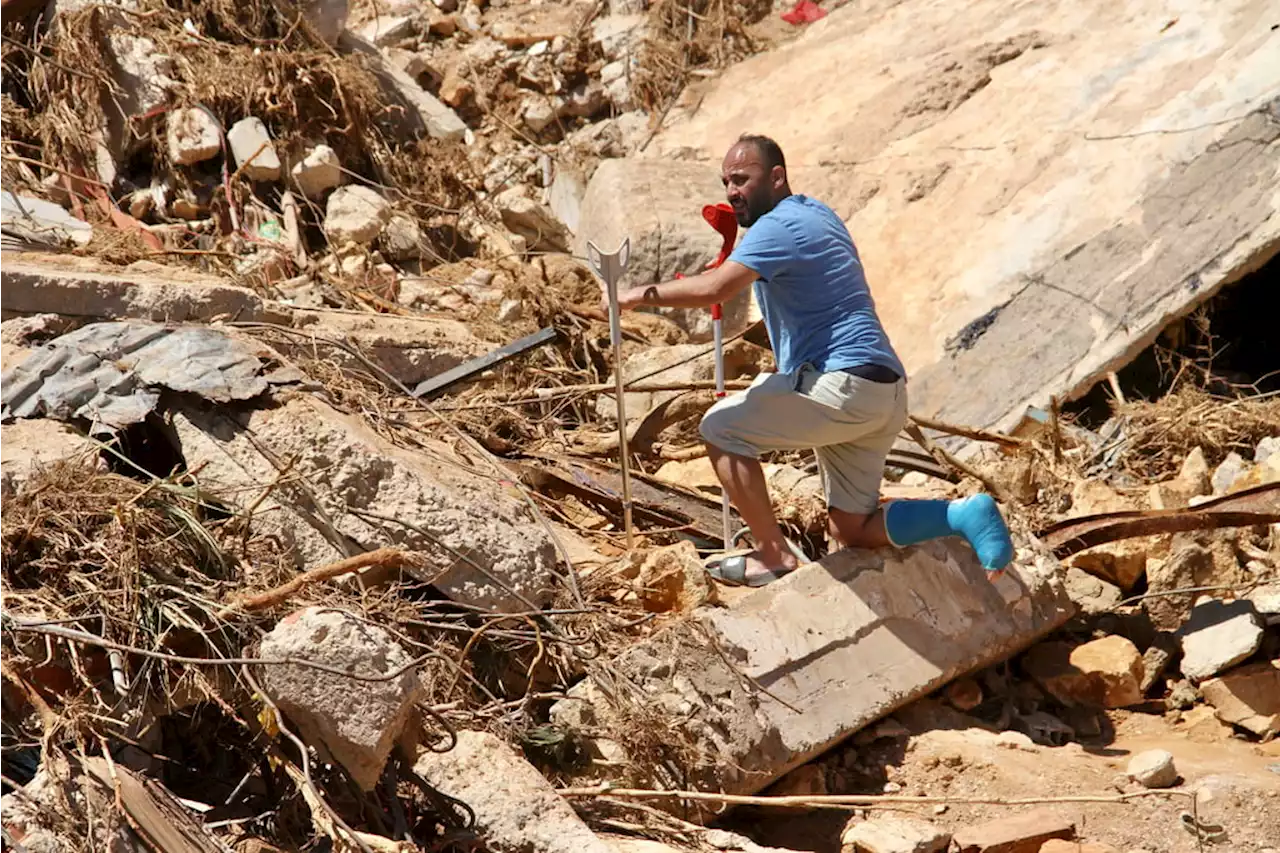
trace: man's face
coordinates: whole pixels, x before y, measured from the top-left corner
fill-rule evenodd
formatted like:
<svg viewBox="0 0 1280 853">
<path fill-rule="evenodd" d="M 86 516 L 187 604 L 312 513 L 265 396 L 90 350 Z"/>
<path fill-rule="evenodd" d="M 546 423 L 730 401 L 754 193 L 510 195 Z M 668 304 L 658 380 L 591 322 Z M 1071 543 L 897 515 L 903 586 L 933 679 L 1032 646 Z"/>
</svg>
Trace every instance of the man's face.
<svg viewBox="0 0 1280 853">
<path fill-rule="evenodd" d="M 727 200 L 731 205 L 740 226 L 749 227 L 776 205 L 775 183 L 779 183 L 780 175 L 771 174 L 765 167 L 755 146 L 748 143 L 739 143 L 729 150 L 722 164 L 722 180 L 726 189 Z M 780 167 L 773 171 L 780 173 Z"/>
</svg>

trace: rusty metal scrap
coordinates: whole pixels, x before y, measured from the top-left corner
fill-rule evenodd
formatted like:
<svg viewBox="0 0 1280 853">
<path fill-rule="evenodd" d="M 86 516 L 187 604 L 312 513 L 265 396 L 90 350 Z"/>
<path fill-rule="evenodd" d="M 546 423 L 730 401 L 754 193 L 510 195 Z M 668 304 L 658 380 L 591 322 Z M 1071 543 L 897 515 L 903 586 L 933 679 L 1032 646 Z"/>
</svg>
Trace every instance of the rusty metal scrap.
<svg viewBox="0 0 1280 853">
<path fill-rule="evenodd" d="M 1086 516 L 1062 521 L 1042 529 L 1038 535 L 1060 559 L 1102 544 L 1143 536 L 1232 527 L 1240 527 L 1280 523 L 1280 483 L 1272 483 L 1209 501 L 1195 507 L 1180 509 L 1119 512 Z"/>
</svg>

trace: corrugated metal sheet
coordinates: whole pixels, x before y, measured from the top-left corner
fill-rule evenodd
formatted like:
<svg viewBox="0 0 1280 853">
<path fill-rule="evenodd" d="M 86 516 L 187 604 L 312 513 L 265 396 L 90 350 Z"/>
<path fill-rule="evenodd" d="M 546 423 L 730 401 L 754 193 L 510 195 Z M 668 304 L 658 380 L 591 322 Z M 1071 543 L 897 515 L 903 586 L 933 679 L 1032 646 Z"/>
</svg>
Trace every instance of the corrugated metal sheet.
<svg viewBox="0 0 1280 853">
<path fill-rule="evenodd" d="M 292 368 L 270 372 L 247 344 L 214 329 L 199 327 L 172 327 L 138 322 L 107 322 L 87 325 L 47 343 L 2 377 L 3 419 L 49 417 L 61 420 L 87 419 L 91 433 L 110 433 L 145 419 L 156 408 L 163 390 L 194 394 L 217 403 L 248 400 L 267 393 L 272 385 L 298 382 L 302 377 Z"/>
</svg>

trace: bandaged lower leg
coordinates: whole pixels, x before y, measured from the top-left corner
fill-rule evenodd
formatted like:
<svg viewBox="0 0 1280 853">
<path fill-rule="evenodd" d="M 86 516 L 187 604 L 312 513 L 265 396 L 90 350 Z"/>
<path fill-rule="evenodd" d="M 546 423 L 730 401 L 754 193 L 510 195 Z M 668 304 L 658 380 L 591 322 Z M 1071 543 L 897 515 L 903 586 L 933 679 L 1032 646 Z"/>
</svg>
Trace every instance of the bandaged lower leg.
<svg viewBox="0 0 1280 853">
<path fill-rule="evenodd" d="M 961 535 L 967 540 L 986 569 L 993 572 L 1003 570 L 1013 559 L 1013 548 L 1008 528 L 994 500 L 987 494 L 979 494 L 957 500 L 900 500 L 889 502 L 884 511 L 884 520 L 887 537 L 896 548 L 946 536 Z"/>
</svg>

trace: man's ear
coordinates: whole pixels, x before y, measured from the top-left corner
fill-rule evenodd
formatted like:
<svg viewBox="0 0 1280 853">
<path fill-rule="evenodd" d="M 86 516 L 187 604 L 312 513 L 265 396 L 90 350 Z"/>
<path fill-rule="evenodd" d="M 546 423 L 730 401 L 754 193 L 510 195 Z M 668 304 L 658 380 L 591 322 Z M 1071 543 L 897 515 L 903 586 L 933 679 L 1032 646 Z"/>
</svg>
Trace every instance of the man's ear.
<svg viewBox="0 0 1280 853">
<path fill-rule="evenodd" d="M 770 174 L 771 182 L 774 188 L 780 188 L 786 184 L 787 178 L 785 167 L 779 165 L 773 167 Z"/>
</svg>

